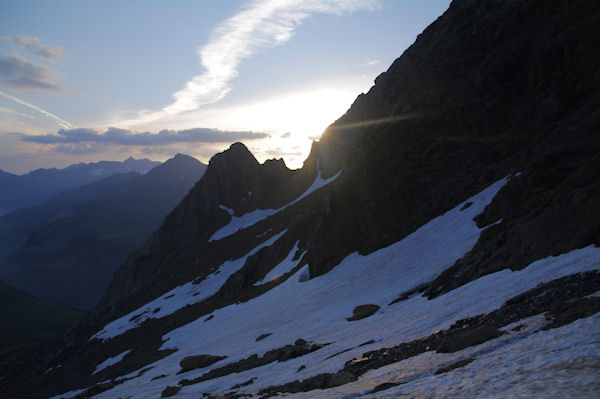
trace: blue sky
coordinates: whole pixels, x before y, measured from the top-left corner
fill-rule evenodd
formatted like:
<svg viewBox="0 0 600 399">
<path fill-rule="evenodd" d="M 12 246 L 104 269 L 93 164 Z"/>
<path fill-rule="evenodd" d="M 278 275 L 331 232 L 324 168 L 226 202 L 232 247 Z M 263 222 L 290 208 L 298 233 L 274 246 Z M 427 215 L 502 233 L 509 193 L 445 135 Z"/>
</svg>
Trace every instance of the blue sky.
<svg viewBox="0 0 600 399">
<path fill-rule="evenodd" d="M 447 9 L 450 0 L 260 0 L 250 1 L 170 0 L 95 1 L 91 0 L 9 1 L 0 1 L 0 169 L 15 173 L 23 173 L 39 167 L 63 167 L 73 163 L 106 160 L 122 160 L 130 156 L 164 160 L 178 152 L 186 153 L 207 162 L 212 154 L 228 147 L 232 141 L 244 141 L 259 160 L 282 156 L 291 168 L 300 168 L 313 140 L 318 139 L 324 128 L 344 113 L 359 93 L 368 91 L 375 77 L 386 69 L 415 39 L 418 34 Z"/>
</svg>

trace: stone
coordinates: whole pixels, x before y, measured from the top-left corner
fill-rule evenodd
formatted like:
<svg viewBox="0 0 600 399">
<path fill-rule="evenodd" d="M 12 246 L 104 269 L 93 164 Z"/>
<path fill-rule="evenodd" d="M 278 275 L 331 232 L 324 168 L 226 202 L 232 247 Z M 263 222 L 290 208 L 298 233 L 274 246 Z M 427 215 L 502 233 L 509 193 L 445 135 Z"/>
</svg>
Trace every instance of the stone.
<svg viewBox="0 0 600 399">
<path fill-rule="evenodd" d="M 180 361 L 181 372 L 183 372 L 195 369 L 202 368 L 206 367 L 218 361 L 222 360 L 226 358 L 226 356 L 216 356 L 203 354 L 201 355 L 195 355 L 186 357 Z"/>
<path fill-rule="evenodd" d="M 181 389 L 181 387 L 172 386 L 168 386 L 162 391 L 161 396 L 161 398 L 170 397 L 171 397 L 177 394 Z"/>
<path fill-rule="evenodd" d="M 437 350 L 437 352 L 444 353 L 451 353 L 456 352 L 471 346 L 478 345 L 502 335 L 500 331 L 493 327 L 487 325 L 483 325 L 470 329 L 459 331 L 444 338 Z"/>
<path fill-rule="evenodd" d="M 353 321 L 362 319 L 370 316 L 379 310 L 380 306 L 372 304 L 367 304 L 365 305 L 361 305 L 354 308 L 352 317 L 347 318 L 348 321 Z"/>
</svg>

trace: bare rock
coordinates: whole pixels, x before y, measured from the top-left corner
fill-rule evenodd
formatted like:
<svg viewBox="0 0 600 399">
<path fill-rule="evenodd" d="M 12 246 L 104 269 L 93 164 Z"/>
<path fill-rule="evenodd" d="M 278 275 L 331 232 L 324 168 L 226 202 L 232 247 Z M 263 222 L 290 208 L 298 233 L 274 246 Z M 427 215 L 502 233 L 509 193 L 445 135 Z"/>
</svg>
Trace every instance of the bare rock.
<svg viewBox="0 0 600 399">
<path fill-rule="evenodd" d="M 363 305 L 360 305 L 354 308 L 353 312 L 353 316 L 349 318 L 346 319 L 349 321 L 353 321 L 362 319 L 370 316 L 376 312 L 377 312 L 380 307 L 380 306 L 372 304 L 367 304 Z"/>
<path fill-rule="evenodd" d="M 180 365 L 182 370 L 179 372 L 183 372 L 199 368 L 203 368 L 208 366 L 216 362 L 226 358 L 226 356 L 220 356 L 206 355 L 195 355 L 186 357 L 180 361 Z"/>
</svg>

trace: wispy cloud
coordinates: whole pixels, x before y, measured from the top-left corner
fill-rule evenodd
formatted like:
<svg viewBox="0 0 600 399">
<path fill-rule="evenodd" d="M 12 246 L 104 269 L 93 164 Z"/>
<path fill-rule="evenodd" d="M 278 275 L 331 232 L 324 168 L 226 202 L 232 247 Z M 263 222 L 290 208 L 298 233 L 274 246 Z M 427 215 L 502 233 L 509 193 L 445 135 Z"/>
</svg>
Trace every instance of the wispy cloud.
<svg viewBox="0 0 600 399">
<path fill-rule="evenodd" d="M 35 37 L 24 35 L 18 35 L 16 36 L 3 36 L 2 39 L 7 42 L 25 49 L 28 50 L 41 57 L 52 61 L 57 59 L 61 56 L 63 49 L 58 46 L 53 46 L 41 43 L 39 39 Z"/>
<path fill-rule="evenodd" d="M 96 154 L 101 153 L 107 149 L 104 145 L 95 143 L 78 143 L 76 144 L 63 144 L 55 147 L 50 151 L 61 153 L 75 155 L 79 155 Z"/>
<path fill-rule="evenodd" d="M 215 129 L 199 128 L 176 131 L 172 130 L 163 130 L 157 133 L 144 132 L 138 133 L 123 129 L 109 128 L 106 132 L 101 133 L 92 129 L 82 128 L 75 129 L 60 129 L 57 134 L 37 135 L 29 135 L 23 134 L 21 138 L 24 141 L 45 144 L 62 144 L 95 143 L 115 144 L 129 146 L 155 146 L 182 143 L 223 143 L 241 140 L 250 140 L 268 138 L 269 134 L 246 131 L 222 131 Z"/>
<path fill-rule="evenodd" d="M 0 107 L 0 113 L 8 114 L 13 115 L 24 117 L 29 119 L 33 119 L 34 117 L 31 115 L 26 113 L 20 112 L 16 110 L 10 108 L 4 107 Z"/>
<path fill-rule="evenodd" d="M 379 0 L 257 0 L 250 3 L 237 14 L 226 20 L 213 31 L 210 42 L 196 51 L 205 71 L 187 82 L 182 89 L 174 93 L 174 102 L 158 111 L 140 111 L 139 120 L 128 122 L 137 123 L 148 122 L 196 109 L 202 105 L 213 103 L 223 98 L 232 88 L 231 82 L 238 74 L 238 67 L 242 60 L 267 49 L 287 42 L 293 35 L 296 28 L 313 13 L 339 14 L 350 13 L 360 10 L 375 9 L 379 4 Z"/>
<path fill-rule="evenodd" d="M 30 61 L 16 54 L 10 55 L 0 55 L 0 84 L 11 88 L 25 90 L 40 90 L 63 91 L 66 89 L 55 83 L 56 77 L 56 72 L 42 65 Z"/>
<path fill-rule="evenodd" d="M 32 109 L 41 113 L 47 117 L 53 120 L 62 127 L 68 129 L 73 129 L 76 127 L 69 122 L 43 109 L 25 101 L 1 91 L 0 92 L 0 96 L 2 96 L 13 101 L 14 102 L 22 105 Z"/>
</svg>

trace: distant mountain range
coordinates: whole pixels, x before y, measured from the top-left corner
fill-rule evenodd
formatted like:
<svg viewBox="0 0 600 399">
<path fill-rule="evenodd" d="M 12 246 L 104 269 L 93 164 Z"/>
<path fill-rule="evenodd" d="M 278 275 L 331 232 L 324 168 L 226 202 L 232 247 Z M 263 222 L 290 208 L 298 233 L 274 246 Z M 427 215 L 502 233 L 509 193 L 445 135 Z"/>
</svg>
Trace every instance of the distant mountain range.
<svg viewBox="0 0 600 399">
<path fill-rule="evenodd" d="M 38 169 L 22 175 L 11 174 L 0 170 L 0 216 L 12 210 L 38 204 L 62 192 L 74 189 L 83 185 L 88 184 L 118 173 L 134 172 L 145 173 L 161 163 L 144 159 L 138 159 L 129 158 L 122 162 L 110 161 L 102 161 L 94 163 L 83 163 L 75 164 L 63 169 Z"/>
<path fill-rule="evenodd" d="M 0 217 L 0 279 L 11 285 L 44 299 L 58 302 L 77 309 L 90 309 L 103 294 L 116 269 L 125 259 L 128 254 L 140 245 L 161 223 L 165 215 L 173 209 L 204 172 L 206 166 L 192 157 L 179 154 L 143 175 L 137 172 L 116 174 L 101 180 L 61 194 L 37 206 L 17 210 Z"/>
</svg>

